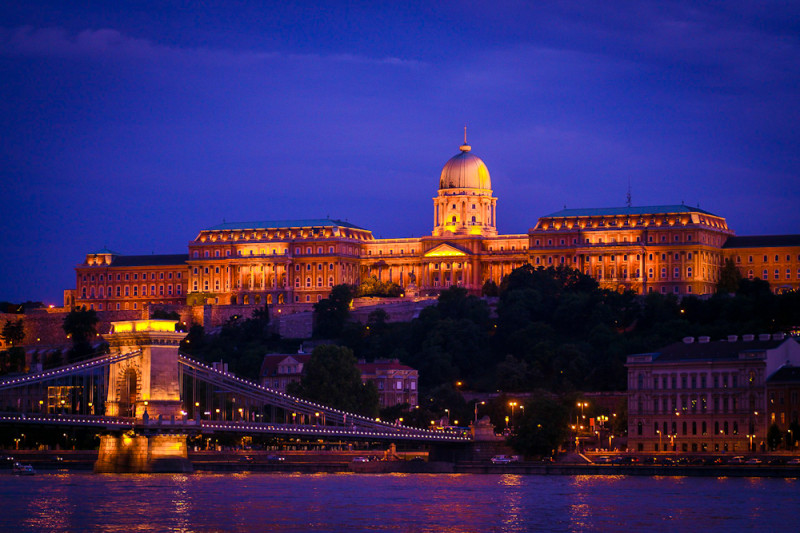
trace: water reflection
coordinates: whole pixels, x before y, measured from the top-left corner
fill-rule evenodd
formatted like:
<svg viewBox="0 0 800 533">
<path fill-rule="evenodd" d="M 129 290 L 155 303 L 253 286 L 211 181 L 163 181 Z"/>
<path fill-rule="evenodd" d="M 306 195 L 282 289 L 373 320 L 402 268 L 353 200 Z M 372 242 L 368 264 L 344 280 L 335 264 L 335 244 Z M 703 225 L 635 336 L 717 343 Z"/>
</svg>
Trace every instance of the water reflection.
<svg viewBox="0 0 800 533">
<path fill-rule="evenodd" d="M 68 473 L 53 474 L 56 483 L 39 483 L 33 495 L 27 502 L 28 518 L 24 520 L 23 525 L 33 529 L 44 531 L 62 531 L 68 528 L 75 508 L 70 499 Z"/>
<path fill-rule="evenodd" d="M 795 520 L 797 480 L 725 478 L 656 478 L 613 476 L 426 475 L 292 474 L 249 473 L 243 474 L 134 475 L 46 474 L 26 479 L 4 475 L 0 481 L 0 530 L 5 531 L 235 531 L 413 531 L 417 532 L 466 531 L 650 531 L 667 527 L 672 531 L 783 530 Z"/>
</svg>

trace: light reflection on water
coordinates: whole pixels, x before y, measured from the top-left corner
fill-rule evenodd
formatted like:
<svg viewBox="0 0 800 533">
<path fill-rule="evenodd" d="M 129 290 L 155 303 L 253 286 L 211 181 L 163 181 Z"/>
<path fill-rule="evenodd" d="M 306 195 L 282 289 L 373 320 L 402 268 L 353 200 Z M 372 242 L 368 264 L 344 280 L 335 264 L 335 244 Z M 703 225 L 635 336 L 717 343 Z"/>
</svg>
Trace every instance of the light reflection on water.
<svg viewBox="0 0 800 533">
<path fill-rule="evenodd" d="M 393 474 L 381 475 L 341 474 L 286 474 L 96 475 L 85 473 L 57 473 L 26 477 L 0 476 L 0 530 L 20 532 L 89 530 L 109 532 L 146 531 L 411 531 L 418 532 L 637 531 L 721 531 L 738 530 L 770 531 L 783 530 L 797 518 L 797 479 L 740 478 L 680 478 L 662 477 Z"/>
</svg>

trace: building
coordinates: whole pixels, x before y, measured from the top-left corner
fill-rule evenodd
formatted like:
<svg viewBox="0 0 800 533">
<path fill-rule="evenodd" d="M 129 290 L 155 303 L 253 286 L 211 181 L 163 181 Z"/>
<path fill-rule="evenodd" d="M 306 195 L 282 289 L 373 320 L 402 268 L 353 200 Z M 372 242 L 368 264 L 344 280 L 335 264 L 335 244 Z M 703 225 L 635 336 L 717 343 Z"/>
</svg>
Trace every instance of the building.
<svg viewBox="0 0 800 533">
<path fill-rule="evenodd" d="M 768 379 L 786 364 L 797 365 L 800 361 L 800 345 L 793 339 L 780 334 L 729 336 L 726 340 L 713 341 L 706 337 L 690 337 L 654 352 L 628 356 L 628 449 L 640 452 L 741 452 L 764 448 L 767 429 L 774 411 L 768 403 Z"/>
<path fill-rule="evenodd" d="M 357 363 L 357 367 L 361 375 L 362 382 L 373 381 L 378 391 L 380 408 L 389 407 L 406 403 L 412 408 L 418 406 L 418 386 L 419 378 L 418 371 L 408 366 L 402 364 L 396 359 L 391 360 L 377 360 L 369 363 L 362 360 Z M 268 354 L 264 356 L 260 372 L 260 385 L 285 393 L 289 384 L 295 382 L 299 382 L 303 376 L 304 366 L 311 359 L 311 354 L 299 353 L 295 354 Z"/>
<path fill-rule="evenodd" d="M 630 289 L 642 294 L 653 292 L 687 295 L 713 293 L 726 259 L 734 260 L 743 277 L 766 279 L 775 292 L 800 289 L 800 235 L 736 237 L 724 218 L 704 210 L 683 205 L 671 205 L 561 210 L 539 218 L 534 228 L 526 233 L 499 235 L 497 231 L 497 203 L 488 169 L 465 142 L 441 170 L 433 206 L 431 235 L 415 238 L 375 239 L 370 230 L 340 220 L 320 219 L 221 223 L 201 230 L 188 246 L 188 255 L 124 256 L 106 249 L 86 255 L 86 260 L 76 267 L 76 289 L 65 291 L 65 307 L 82 306 L 99 310 L 141 309 L 144 304 L 243 306 L 273 305 L 285 313 L 306 309 L 327 295 L 331 287 L 340 283 L 355 284 L 371 276 L 400 285 L 408 295 L 434 295 L 451 286 L 462 286 L 477 295 L 488 280 L 499 284 L 504 276 L 525 263 L 541 267 L 568 265 L 594 277 L 603 287 L 616 290 Z"/>
<path fill-rule="evenodd" d="M 303 367 L 311 358 L 311 354 L 300 353 L 295 354 L 268 354 L 264 356 L 260 372 L 260 385 L 286 394 L 288 385 L 295 382 L 299 382 L 303 374 Z"/>
<path fill-rule="evenodd" d="M 418 406 L 418 388 L 419 376 L 418 371 L 406 365 L 401 364 L 396 358 L 389 360 L 377 360 L 369 363 L 362 360 L 358 362 L 357 367 L 361 373 L 362 382 L 373 381 L 378 391 L 380 409 L 408 403 L 410 409 Z"/>
<path fill-rule="evenodd" d="M 748 236 L 732 237 L 728 239 L 723 247 L 725 257 L 734 262 L 742 277 L 752 280 L 758 278 L 769 282 L 774 292 L 781 292 L 795 290 L 800 290 L 800 235 L 768 235 L 764 236 Z"/>
<path fill-rule="evenodd" d="M 800 440 L 798 430 L 800 407 L 800 366 L 787 364 L 767 378 L 767 414 L 770 425 L 776 424 L 782 433 L 789 435 L 789 444 L 792 449 L 796 448 L 796 442 Z"/>
<path fill-rule="evenodd" d="M 125 256 L 104 248 L 96 252 L 87 254 L 85 262 L 76 267 L 77 280 L 76 291 L 65 294 L 65 307 L 82 306 L 100 311 L 138 310 L 149 304 L 176 305 L 185 305 L 188 292 L 187 261 L 190 257 L 186 254 Z"/>
<path fill-rule="evenodd" d="M 631 289 L 640 294 L 655 292 L 684 295 L 714 293 L 724 261 L 722 247 L 733 233 L 723 218 L 703 210 L 682 205 L 613 208 L 605 209 L 567 209 L 542 217 L 531 232 L 531 264 L 535 266 L 567 265 L 595 278 L 602 287 L 617 290 Z"/>
</svg>

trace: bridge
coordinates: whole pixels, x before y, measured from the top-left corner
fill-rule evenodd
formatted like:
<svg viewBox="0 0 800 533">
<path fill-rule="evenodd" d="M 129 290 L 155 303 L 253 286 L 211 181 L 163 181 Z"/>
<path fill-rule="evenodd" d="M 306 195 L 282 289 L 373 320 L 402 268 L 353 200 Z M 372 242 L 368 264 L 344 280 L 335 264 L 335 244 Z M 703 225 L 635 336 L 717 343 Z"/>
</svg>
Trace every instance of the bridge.
<svg viewBox="0 0 800 533">
<path fill-rule="evenodd" d="M 472 439 L 463 432 L 422 429 L 387 423 L 285 394 L 227 372 L 224 367 L 209 366 L 179 352 L 179 344 L 186 334 L 175 331 L 177 322 L 168 320 L 139 320 L 113 323 L 111 332 L 104 336 L 110 347 L 110 353 L 72 364 L 0 381 L 0 425 L 42 428 L 95 428 L 101 432 L 100 452 L 96 469 L 100 471 L 118 471 L 187 470 L 187 436 L 268 436 L 329 442 L 334 441 L 433 444 L 468 444 Z"/>
</svg>

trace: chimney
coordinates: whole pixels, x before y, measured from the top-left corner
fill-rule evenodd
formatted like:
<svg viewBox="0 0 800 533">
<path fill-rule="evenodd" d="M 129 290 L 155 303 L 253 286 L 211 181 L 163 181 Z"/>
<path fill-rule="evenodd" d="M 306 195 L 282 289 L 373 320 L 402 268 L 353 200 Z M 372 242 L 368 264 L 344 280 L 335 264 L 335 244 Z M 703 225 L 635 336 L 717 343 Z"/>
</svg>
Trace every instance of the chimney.
<svg viewBox="0 0 800 533">
<path fill-rule="evenodd" d="M 692 344 L 694 341 L 694 337 L 684 337 L 682 341 L 686 344 Z"/>
<path fill-rule="evenodd" d="M 745 342 L 750 342 L 754 340 L 754 335 L 752 334 L 746 334 L 742 336 L 742 340 Z"/>
<path fill-rule="evenodd" d="M 710 341 L 710 337 L 708 336 L 702 336 L 698 337 L 698 342 L 701 343 L 709 343 Z"/>
<path fill-rule="evenodd" d="M 772 339 L 775 340 L 782 340 L 785 338 L 785 334 L 782 332 L 778 333 L 776 333 L 772 335 Z"/>
<path fill-rule="evenodd" d="M 730 342 L 737 342 L 738 338 L 738 336 L 736 335 L 728 335 L 727 337 L 727 341 Z"/>
<path fill-rule="evenodd" d="M 771 335 L 767 333 L 768 334 L 759 334 L 759 341 L 767 341 L 771 339 Z"/>
</svg>

